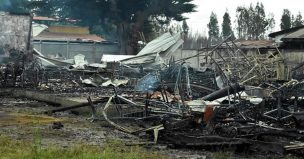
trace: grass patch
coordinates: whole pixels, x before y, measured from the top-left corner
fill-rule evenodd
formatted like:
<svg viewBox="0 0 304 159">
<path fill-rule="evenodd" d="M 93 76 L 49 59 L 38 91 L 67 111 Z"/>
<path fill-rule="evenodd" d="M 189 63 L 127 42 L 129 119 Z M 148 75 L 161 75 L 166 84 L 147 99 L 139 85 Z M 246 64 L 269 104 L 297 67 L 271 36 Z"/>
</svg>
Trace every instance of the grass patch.
<svg viewBox="0 0 304 159">
<path fill-rule="evenodd" d="M 232 152 L 226 151 L 222 151 L 218 152 L 214 152 L 212 155 L 213 158 L 216 159 L 228 159 L 232 158 L 233 154 Z"/>
<path fill-rule="evenodd" d="M 24 114 L 18 113 L 20 114 L 11 113 L 13 114 L 8 114 L 4 117 L 0 118 L 0 126 L 20 125 L 34 124 L 48 124 L 54 122 L 63 121 L 60 119 L 43 115 L 32 115 Z"/>
<path fill-rule="evenodd" d="M 150 152 L 142 148 L 137 146 L 133 147 L 126 146 L 122 142 L 113 140 L 109 141 L 103 146 L 94 146 L 83 144 L 76 144 L 69 148 L 60 148 L 53 146 L 49 146 L 45 148 L 42 148 L 41 143 L 41 136 L 38 131 L 34 133 L 34 141 L 29 142 L 22 140 L 14 140 L 6 136 L 0 135 L 0 153 L 1 159 L 63 159 L 147 159 L 165 159 L 166 157 L 161 155 L 156 152 Z"/>
</svg>

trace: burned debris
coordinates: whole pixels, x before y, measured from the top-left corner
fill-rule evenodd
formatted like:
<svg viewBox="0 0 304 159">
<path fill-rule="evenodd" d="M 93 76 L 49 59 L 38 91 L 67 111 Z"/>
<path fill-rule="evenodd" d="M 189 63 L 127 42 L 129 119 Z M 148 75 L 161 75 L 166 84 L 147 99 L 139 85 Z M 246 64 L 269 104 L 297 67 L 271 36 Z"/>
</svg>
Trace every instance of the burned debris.
<svg viewBox="0 0 304 159">
<path fill-rule="evenodd" d="M 1 91 L 16 97 L 24 97 L 45 102 L 62 107 L 57 109 L 44 111 L 48 114 L 85 107 L 91 112 L 91 121 L 104 120 L 115 128 L 126 133 L 134 134 L 154 142 L 179 147 L 202 147 L 207 148 L 227 146 L 244 152 L 253 153 L 272 154 L 281 156 L 287 153 L 302 153 L 304 140 L 303 122 L 304 118 L 304 82 L 301 76 L 303 72 L 303 62 L 289 71 L 279 47 L 274 46 L 266 52 L 260 52 L 258 48 L 252 53 L 243 51 L 230 37 L 210 49 L 205 48 L 197 51 L 195 55 L 175 60 L 174 54 L 183 42 L 180 33 L 175 34 L 167 33 L 147 44 L 136 56 L 112 62 L 102 61 L 90 64 L 86 59 L 85 55 L 79 54 L 72 59 L 65 60 L 46 57 L 43 53 L 35 49 L 26 52 L 14 51 L 15 48 L 10 49 L 8 54 L 10 62 L 1 66 Z M 189 59 L 198 58 L 202 67 L 196 68 L 189 66 Z M 54 123 L 54 129 L 60 129 L 64 126 L 60 123 Z M 77 97 L 78 102 L 73 101 L 72 97 Z"/>
</svg>

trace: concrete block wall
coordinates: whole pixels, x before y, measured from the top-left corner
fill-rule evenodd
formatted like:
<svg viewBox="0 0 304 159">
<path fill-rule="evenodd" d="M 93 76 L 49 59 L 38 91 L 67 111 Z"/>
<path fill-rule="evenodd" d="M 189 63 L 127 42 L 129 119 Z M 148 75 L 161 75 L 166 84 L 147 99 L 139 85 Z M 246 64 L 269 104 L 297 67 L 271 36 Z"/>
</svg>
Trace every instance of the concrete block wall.
<svg viewBox="0 0 304 159">
<path fill-rule="evenodd" d="M 30 40 L 29 36 L 31 36 L 31 16 L 29 15 L 15 15 L 4 12 L 0 12 L 0 23 L 1 21 L 0 30 L 0 47 L 4 47 L 8 46 L 19 51 L 26 52 L 29 47 L 29 40 Z"/>
</svg>

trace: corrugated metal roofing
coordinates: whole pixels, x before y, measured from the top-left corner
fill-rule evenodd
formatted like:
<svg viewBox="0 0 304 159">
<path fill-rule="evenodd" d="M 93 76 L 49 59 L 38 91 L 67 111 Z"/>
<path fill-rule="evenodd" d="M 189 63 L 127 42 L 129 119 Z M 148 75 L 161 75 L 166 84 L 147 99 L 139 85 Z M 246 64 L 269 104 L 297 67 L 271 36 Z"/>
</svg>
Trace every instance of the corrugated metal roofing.
<svg viewBox="0 0 304 159">
<path fill-rule="evenodd" d="M 274 41 L 270 40 L 244 40 L 240 41 L 235 41 L 235 43 L 238 47 L 243 48 L 271 48 L 275 46 L 275 45 Z"/>
<path fill-rule="evenodd" d="M 298 26 L 300 27 L 295 27 L 283 30 L 276 32 L 272 32 L 274 33 L 268 34 L 270 35 L 268 36 L 273 38 L 277 36 L 286 34 L 295 32 L 296 31 L 300 29 L 304 28 L 304 26 Z"/>
<path fill-rule="evenodd" d="M 177 33 L 179 34 L 172 35 L 168 32 L 148 43 L 137 55 L 138 56 L 147 54 L 152 53 L 158 53 L 163 52 L 167 50 L 173 45 L 177 43 L 181 38 L 181 34 Z"/>
<path fill-rule="evenodd" d="M 303 28 L 301 29 L 300 29 L 290 34 L 289 34 L 283 38 L 282 37 L 283 41 L 285 39 L 303 39 L 304 41 L 304 28 Z"/>
<path fill-rule="evenodd" d="M 129 58 L 127 59 L 121 60 L 122 63 L 127 65 L 134 64 L 144 64 L 148 65 L 152 63 L 159 64 L 163 63 L 161 56 L 166 56 L 171 53 L 175 51 L 183 44 L 183 40 L 181 38 L 181 34 L 179 33 L 172 35 L 172 34 L 168 32 L 150 42 L 134 57 Z"/>
</svg>

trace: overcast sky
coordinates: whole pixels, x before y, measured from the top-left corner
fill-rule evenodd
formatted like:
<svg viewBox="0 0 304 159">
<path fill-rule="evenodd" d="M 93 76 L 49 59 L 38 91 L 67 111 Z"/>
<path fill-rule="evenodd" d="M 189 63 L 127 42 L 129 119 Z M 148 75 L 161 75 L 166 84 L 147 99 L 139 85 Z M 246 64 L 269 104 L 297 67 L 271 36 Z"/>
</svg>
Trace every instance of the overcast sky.
<svg viewBox="0 0 304 159">
<path fill-rule="evenodd" d="M 219 21 L 219 25 L 221 25 L 223 15 L 227 9 L 233 21 L 232 27 L 235 28 L 236 10 L 237 6 L 249 6 L 251 2 L 255 5 L 258 2 L 262 2 L 265 8 L 266 16 L 270 13 L 273 13 L 275 18 L 276 24 L 274 31 L 280 30 L 279 24 L 280 26 L 280 20 L 284 9 L 290 9 L 291 13 L 295 15 L 301 12 L 304 19 L 304 0 L 194 0 L 194 2 L 197 6 L 197 12 L 186 15 L 189 19 L 187 21 L 188 24 L 193 31 L 198 31 L 204 34 L 207 34 L 207 26 L 211 12 L 214 11 L 217 15 Z"/>
</svg>

